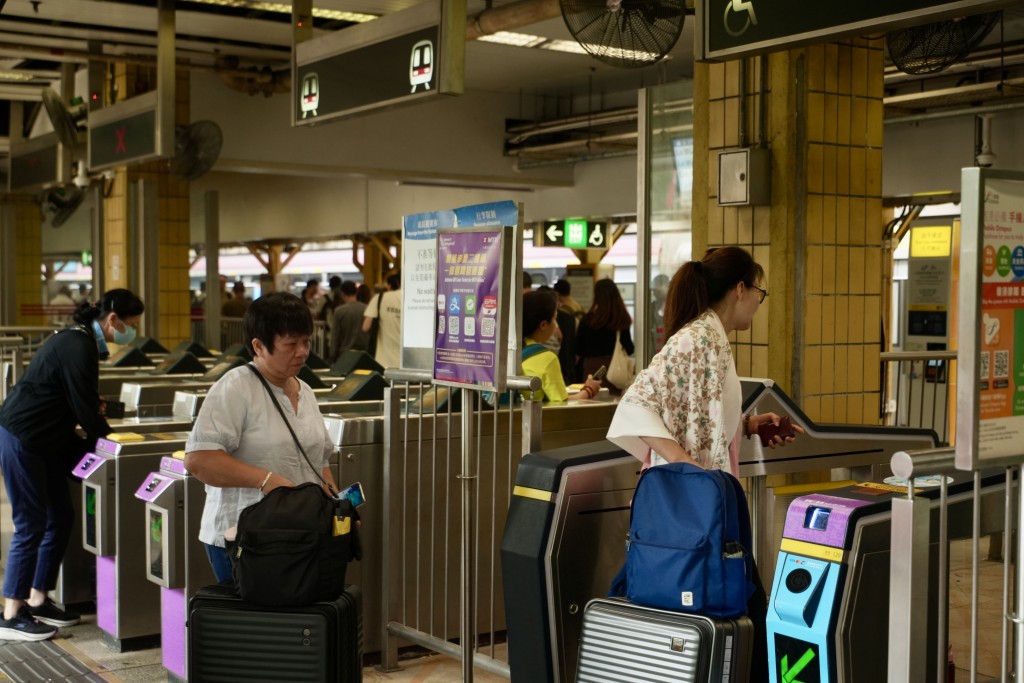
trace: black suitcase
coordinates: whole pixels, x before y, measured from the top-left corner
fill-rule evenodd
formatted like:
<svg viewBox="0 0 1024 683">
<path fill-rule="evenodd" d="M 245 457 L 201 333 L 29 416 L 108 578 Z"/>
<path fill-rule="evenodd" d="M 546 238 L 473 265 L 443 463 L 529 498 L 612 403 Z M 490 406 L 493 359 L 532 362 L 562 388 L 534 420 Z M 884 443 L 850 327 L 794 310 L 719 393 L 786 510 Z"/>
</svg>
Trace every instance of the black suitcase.
<svg viewBox="0 0 1024 683">
<path fill-rule="evenodd" d="M 215 585 L 202 588 L 190 601 L 187 625 L 187 678 L 194 683 L 235 683 L 239 682 L 294 683 L 356 682 L 362 679 L 362 649 L 361 590 L 356 586 L 349 586 L 337 600 L 293 608 L 256 606 L 242 601 L 231 587 Z"/>
<path fill-rule="evenodd" d="M 715 619 L 704 616 L 638 606 L 618 598 L 590 600 L 584 612 L 576 683 L 622 683 L 639 681 L 685 683 L 746 683 L 749 677 L 754 629 L 750 618 Z"/>
</svg>

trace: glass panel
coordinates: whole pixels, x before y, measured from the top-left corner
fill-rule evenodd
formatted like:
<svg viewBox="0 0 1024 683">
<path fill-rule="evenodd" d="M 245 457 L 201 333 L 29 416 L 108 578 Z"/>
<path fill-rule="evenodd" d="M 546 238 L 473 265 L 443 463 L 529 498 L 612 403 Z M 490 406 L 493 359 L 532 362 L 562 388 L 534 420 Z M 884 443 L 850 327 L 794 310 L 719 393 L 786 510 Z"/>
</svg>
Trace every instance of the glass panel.
<svg viewBox="0 0 1024 683">
<path fill-rule="evenodd" d="M 85 496 L 85 510 L 84 521 L 85 539 L 84 546 L 95 549 L 97 548 L 97 526 L 98 522 L 97 513 L 97 490 L 91 486 L 86 485 L 84 490 Z"/>
<path fill-rule="evenodd" d="M 149 545 L 150 575 L 155 578 L 160 579 L 164 579 L 163 536 L 163 526 L 164 516 L 161 511 L 153 509 L 149 509 Z"/>
<path fill-rule="evenodd" d="M 650 225 L 648 337 L 647 344 L 648 353 L 651 357 L 664 345 L 663 308 L 670 279 L 679 266 L 691 258 L 691 224 L 693 173 L 693 85 L 690 79 L 648 89 L 648 115 L 649 147 L 647 153 L 647 203 L 650 219 Z"/>
</svg>

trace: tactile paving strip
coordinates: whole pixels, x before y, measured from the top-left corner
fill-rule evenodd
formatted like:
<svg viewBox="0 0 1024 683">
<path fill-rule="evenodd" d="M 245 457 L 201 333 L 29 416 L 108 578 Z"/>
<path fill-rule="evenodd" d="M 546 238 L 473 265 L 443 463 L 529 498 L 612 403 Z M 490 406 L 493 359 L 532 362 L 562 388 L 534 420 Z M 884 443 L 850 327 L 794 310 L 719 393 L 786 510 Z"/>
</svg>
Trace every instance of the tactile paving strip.
<svg viewBox="0 0 1024 683">
<path fill-rule="evenodd" d="M 108 683 L 119 680 L 108 672 L 104 675 L 97 673 L 75 658 L 71 653 L 59 646 L 59 639 L 35 642 L 22 642 L 0 641 L 0 671 L 13 683 Z"/>
</svg>

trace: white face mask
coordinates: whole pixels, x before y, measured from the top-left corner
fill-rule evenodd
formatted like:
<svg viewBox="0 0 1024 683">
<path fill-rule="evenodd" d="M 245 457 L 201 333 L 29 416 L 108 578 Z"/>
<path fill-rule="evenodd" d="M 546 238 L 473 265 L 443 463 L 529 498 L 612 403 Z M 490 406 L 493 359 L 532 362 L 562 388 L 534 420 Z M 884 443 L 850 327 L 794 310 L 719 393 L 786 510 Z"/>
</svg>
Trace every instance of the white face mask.
<svg viewBox="0 0 1024 683">
<path fill-rule="evenodd" d="M 131 344 L 136 337 L 137 332 L 135 328 L 124 323 L 125 329 L 123 332 L 111 323 L 113 341 L 115 344 L 122 345 Z"/>
</svg>

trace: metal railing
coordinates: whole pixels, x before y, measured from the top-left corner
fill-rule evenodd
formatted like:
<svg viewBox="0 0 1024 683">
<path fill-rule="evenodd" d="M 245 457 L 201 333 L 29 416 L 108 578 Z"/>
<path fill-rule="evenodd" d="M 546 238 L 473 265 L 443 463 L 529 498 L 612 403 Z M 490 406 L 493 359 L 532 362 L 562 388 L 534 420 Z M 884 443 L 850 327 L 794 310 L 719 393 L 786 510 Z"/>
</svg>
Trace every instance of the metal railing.
<svg viewBox="0 0 1024 683">
<path fill-rule="evenodd" d="M 233 344 L 244 342 L 243 318 L 220 318 L 221 333 L 220 338 L 221 342 L 220 351 Z M 311 341 L 311 350 L 326 361 L 326 355 L 329 350 L 329 336 L 324 321 L 315 321 Z M 191 339 L 201 344 L 206 344 L 206 321 L 201 318 L 191 318 Z"/>
<path fill-rule="evenodd" d="M 880 353 L 883 374 L 882 411 L 885 425 L 934 429 L 942 444 L 950 444 L 955 426 L 955 407 L 956 351 L 930 351 L 918 352 L 897 351 Z"/>
<path fill-rule="evenodd" d="M 391 670 L 397 668 L 399 639 L 460 659 L 463 666 L 463 681 L 473 681 L 473 666 L 510 679 L 509 663 L 495 658 L 495 647 L 503 637 L 504 608 L 500 575 L 500 544 L 518 464 L 524 453 L 540 448 L 541 402 L 528 400 L 507 410 L 475 410 L 472 390 L 431 387 L 429 372 L 388 369 L 385 376 L 394 383 L 385 392 L 385 431 L 383 481 L 383 533 L 384 573 L 381 600 L 382 669 Z M 540 379 L 533 377 L 509 377 L 509 391 L 539 390 Z M 461 392 L 461 412 L 452 411 L 452 399 L 439 411 L 424 410 L 424 404 L 440 405 L 456 391 Z M 522 437 L 518 444 L 515 438 L 517 416 Z M 453 614 L 451 604 L 460 604 L 460 614 Z"/>
<path fill-rule="evenodd" d="M 937 530 L 931 528 L 930 502 L 915 494 L 915 486 L 908 486 L 906 498 L 893 498 L 892 519 L 889 609 L 889 643 L 902 643 L 901 648 L 889 647 L 889 683 L 909 683 L 926 679 L 929 649 L 925 635 L 928 631 L 927 590 L 929 579 L 930 544 L 933 538 L 938 538 L 938 640 L 934 651 L 936 672 L 944 672 L 948 665 L 950 606 L 950 528 L 948 475 L 956 473 L 954 448 L 895 453 L 891 460 L 891 468 L 895 475 L 909 482 L 918 477 L 940 475 Z M 1024 455 L 985 461 L 987 472 L 1004 468 L 1002 521 L 982 502 L 982 470 L 974 470 L 971 497 L 971 525 L 970 647 L 969 680 L 974 683 L 979 676 L 979 618 L 981 602 L 980 569 L 981 565 L 980 538 L 991 533 L 995 542 L 1002 541 L 1002 596 L 999 680 L 1022 680 L 1024 665 L 1024 573 L 1019 570 L 1024 559 L 1024 546 L 1012 539 L 1024 522 L 1024 508 L 1019 481 Z M 986 638 L 989 649 L 996 637 L 992 634 Z M 1018 515 L 1015 530 L 1014 509 Z"/>
<path fill-rule="evenodd" d="M 0 405 L 4 402 L 16 382 L 21 375 L 23 363 L 23 339 L 18 336 L 0 336 Z"/>
</svg>

